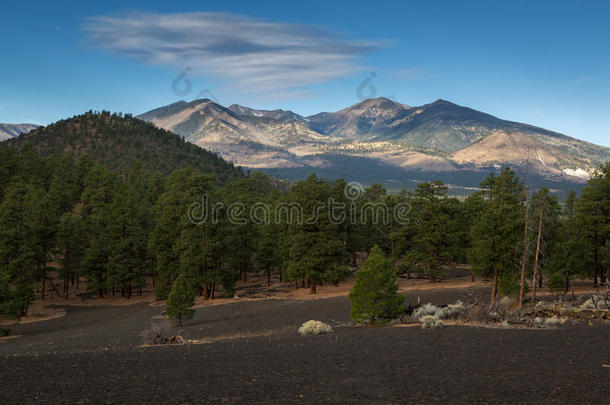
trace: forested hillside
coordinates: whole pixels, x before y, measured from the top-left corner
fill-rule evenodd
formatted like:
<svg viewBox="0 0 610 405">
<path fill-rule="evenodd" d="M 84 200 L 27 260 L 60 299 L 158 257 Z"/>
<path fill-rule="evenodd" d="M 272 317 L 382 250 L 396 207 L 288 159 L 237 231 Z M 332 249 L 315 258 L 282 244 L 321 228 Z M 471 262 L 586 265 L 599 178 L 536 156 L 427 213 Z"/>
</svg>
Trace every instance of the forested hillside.
<svg viewBox="0 0 610 405">
<path fill-rule="evenodd" d="M 84 155 L 75 161 L 70 154 L 48 154 L 53 147 L 70 150 L 69 144 L 55 140 L 42 158 L 31 148 L 0 148 L 0 316 L 21 318 L 34 298 L 43 298 L 50 287 L 68 297 L 74 284 L 81 282 L 100 297 L 119 294 L 128 299 L 146 285 L 153 284 L 158 299 L 168 299 L 168 313 L 180 317 L 188 315 L 193 294 L 233 296 L 235 281 L 255 272 L 280 275 L 280 279 L 315 293 L 318 284 L 337 283 L 349 276 L 357 255 L 378 245 L 399 274 L 417 273 L 434 281 L 443 277 L 444 270 L 457 263 L 470 264 L 474 274 L 493 278 L 493 294 L 519 295 L 520 287 L 533 289 L 545 282 L 553 291 L 567 292 L 574 278 L 591 278 L 595 285 L 605 281 L 610 256 L 608 242 L 610 227 L 610 163 L 601 168 L 578 197 L 572 192 L 563 205 L 545 188 L 530 194 L 525 183 L 507 168 L 498 175 L 490 175 L 481 185 L 482 190 L 463 201 L 448 196 L 446 186 L 439 182 L 420 183 L 415 191 L 391 195 L 379 184 L 363 190 L 342 180 L 329 183 L 312 175 L 285 192 L 278 191 L 269 177 L 256 173 L 220 185 L 208 171 L 185 167 L 165 176 L 149 167 L 164 167 L 152 158 L 145 165 L 132 155 L 122 156 L 118 150 L 134 151 L 118 141 L 111 158 L 101 151 L 96 160 L 107 165 L 113 160 L 125 168 L 115 172 Z M 110 123 L 130 122 L 132 118 L 86 115 L 87 123 L 102 121 L 97 128 L 110 128 Z M 88 148 L 95 157 L 98 149 L 76 141 L 77 149 Z M 75 139 L 88 139 L 85 131 L 72 133 Z"/>
<path fill-rule="evenodd" d="M 42 156 L 48 156 L 54 153 L 65 153 L 78 157 L 85 154 L 95 162 L 116 171 L 124 173 L 129 170 L 135 161 L 140 161 L 145 169 L 158 171 L 166 175 L 179 168 L 192 167 L 204 173 L 215 175 L 221 183 L 241 176 L 241 171 L 215 154 L 185 141 L 182 137 L 158 128 L 151 124 L 137 119 L 129 115 L 111 114 L 107 112 L 95 113 L 91 111 L 82 115 L 56 122 L 46 127 L 41 127 L 28 133 L 2 143 L 0 147 L 20 149 L 31 146 Z"/>
</svg>

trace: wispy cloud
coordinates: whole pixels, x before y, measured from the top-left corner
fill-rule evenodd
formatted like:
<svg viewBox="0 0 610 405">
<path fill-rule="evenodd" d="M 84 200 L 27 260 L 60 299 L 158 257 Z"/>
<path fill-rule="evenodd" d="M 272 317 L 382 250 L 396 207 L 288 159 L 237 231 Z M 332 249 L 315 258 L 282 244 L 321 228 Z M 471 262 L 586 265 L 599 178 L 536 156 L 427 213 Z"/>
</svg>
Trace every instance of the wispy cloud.
<svg viewBox="0 0 610 405">
<path fill-rule="evenodd" d="M 234 14 L 197 12 L 199 13 L 164 14 L 136 13 L 123 17 L 99 16 L 88 18 L 84 28 L 93 44 L 122 56 L 151 64 L 171 66 L 180 69 L 190 67 L 193 74 L 210 75 L 227 80 L 234 87 L 250 91 L 274 91 L 284 89 L 293 89 L 338 78 L 359 70 L 358 57 L 380 46 L 380 42 L 347 40 L 322 27 L 308 25 L 268 22 Z"/>
<path fill-rule="evenodd" d="M 568 86 L 572 86 L 577 85 L 582 83 L 587 82 L 594 80 L 594 78 L 590 77 L 582 77 L 574 80 L 570 81 L 565 84 Z"/>
</svg>

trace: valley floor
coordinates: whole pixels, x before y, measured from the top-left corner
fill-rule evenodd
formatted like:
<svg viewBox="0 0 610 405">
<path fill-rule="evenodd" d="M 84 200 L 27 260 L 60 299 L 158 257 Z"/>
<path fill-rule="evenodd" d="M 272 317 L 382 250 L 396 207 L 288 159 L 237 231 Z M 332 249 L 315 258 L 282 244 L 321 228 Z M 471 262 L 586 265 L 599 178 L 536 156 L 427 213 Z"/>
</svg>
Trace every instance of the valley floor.
<svg viewBox="0 0 610 405">
<path fill-rule="evenodd" d="M 203 339 L 205 343 L 143 348 L 140 333 L 161 316 L 164 307 L 143 302 L 119 306 L 64 306 L 66 316 L 12 327 L 15 338 L 0 340 L 0 403 L 7 403 L 202 403 L 423 403 L 436 402 L 463 403 L 484 402 L 507 403 L 604 403 L 610 396 L 610 356 L 608 349 L 610 326 L 565 325 L 558 329 L 497 329 L 462 326 L 448 326 L 441 329 L 425 330 L 415 327 L 362 328 L 349 325 L 349 300 L 344 296 L 308 300 L 286 299 L 242 301 L 199 308 L 195 317 L 181 328 L 183 336 L 192 339 Z M 453 302 L 465 293 L 465 288 L 427 288 L 404 292 L 408 302 L 429 301 L 439 305 Z M 329 335 L 302 337 L 295 329 L 310 318 L 333 324 L 335 332 Z M 488 290 L 485 285 L 475 289 L 484 295 Z"/>
</svg>

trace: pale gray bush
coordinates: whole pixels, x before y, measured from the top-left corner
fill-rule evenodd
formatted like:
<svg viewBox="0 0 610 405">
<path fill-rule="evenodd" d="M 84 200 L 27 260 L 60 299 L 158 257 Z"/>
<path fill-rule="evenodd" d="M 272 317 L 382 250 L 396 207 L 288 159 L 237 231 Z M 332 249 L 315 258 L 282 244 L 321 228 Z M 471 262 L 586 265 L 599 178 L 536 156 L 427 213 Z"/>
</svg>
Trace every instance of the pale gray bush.
<svg viewBox="0 0 610 405">
<path fill-rule="evenodd" d="M 442 313 L 442 309 L 431 304 L 432 303 L 428 303 L 416 309 L 413 314 L 413 317 L 418 320 L 421 320 L 422 317 L 431 315 L 439 317 Z"/>
<path fill-rule="evenodd" d="M 581 309 L 602 310 L 610 309 L 610 300 L 607 300 L 604 296 L 600 295 L 596 295 L 594 294 L 588 299 L 580 306 Z"/>
<path fill-rule="evenodd" d="M 420 322 L 422 323 L 422 328 L 434 328 L 443 326 L 443 322 L 440 320 L 438 316 L 434 315 L 426 315 L 420 318 Z"/>
<path fill-rule="evenodd" d="M 329 333 L 333 331 L 331 326 L 319 321 L 311 320 L 304 323 L 297 331 L 302 335 L 317 335 Z"/>
</svg>

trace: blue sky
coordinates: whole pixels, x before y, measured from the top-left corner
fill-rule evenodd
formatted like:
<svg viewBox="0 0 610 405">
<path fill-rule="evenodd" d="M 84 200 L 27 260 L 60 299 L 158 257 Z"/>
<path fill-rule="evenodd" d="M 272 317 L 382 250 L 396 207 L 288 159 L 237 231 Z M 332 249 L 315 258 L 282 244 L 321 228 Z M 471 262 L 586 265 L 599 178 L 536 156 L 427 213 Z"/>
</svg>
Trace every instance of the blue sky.
<svg viewBox="0 0 610 405">
<path fill-rule="evenodd" d="M 45 124 L 92 109 L 140 113 L 181 99 L 190 100 L 207 96 L 226 106 L 237 103 L 256 108 L 287 108 L 304 115 L 341 109 L 371 95 L 386 96 L 408 105 L 421 105 L 441 98 L 504 118 L 540 126 L 610 147 L 610 5 L 600 2 L 524 2 L 457 1 L 336 2 L 312 0 L 293 4 L 285 1 L 251 1 L 115 2 L 22 2 L 5 0 L 0 7 L 0 122 Z M 371 86 L 359 86 L 369 77 Z"/>
</svg>

